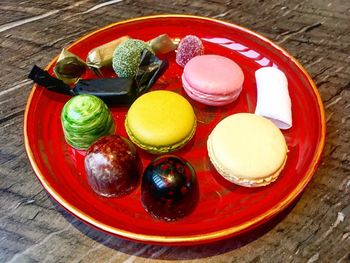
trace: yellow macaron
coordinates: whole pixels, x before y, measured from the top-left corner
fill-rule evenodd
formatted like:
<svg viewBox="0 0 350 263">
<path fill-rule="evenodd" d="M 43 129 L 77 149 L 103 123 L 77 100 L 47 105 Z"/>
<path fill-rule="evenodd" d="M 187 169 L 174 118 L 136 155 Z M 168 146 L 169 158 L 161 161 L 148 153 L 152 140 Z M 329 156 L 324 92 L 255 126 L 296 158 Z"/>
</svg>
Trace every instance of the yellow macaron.
<svg viewBox="0 0 350 263">
<path fill-rule="evenodd" d="M 163 90 L 159 90 L 146 93 L 140 97 L 132 104 L 127 113 L 125 124 L 126 132 L 132 141 L 141 148 L 151 153 L 167 153 L 178 149 L 184 146 L 194 135 L 196 128 L 196 119 L 194 111 L 190 103 L 184 97 L 174 92 Z"/>
<path fill-rule="evenodd" d="M 280 130 L 269 120 L 263 117 L 254 114 L 246 113 L 239 113 L 227 117 L 217 124 L 209 136 L 207 143 L 209 158 L 218 172 L 220 174 L 229 181 L 239 185 L 250 187 L 264 186 L 269 184 L 277 179 L 286 162 L 288 148 L 284 137 Z"/>
</svg>

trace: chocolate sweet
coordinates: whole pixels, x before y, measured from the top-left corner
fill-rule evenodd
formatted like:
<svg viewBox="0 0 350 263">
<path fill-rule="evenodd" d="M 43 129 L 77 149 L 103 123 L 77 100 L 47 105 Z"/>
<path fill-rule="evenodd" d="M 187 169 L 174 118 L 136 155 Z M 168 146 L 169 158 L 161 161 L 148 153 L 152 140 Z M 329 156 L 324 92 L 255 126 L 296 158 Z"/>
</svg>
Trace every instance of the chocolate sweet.
<svg viewBox="0 0 350 263">
<path fill-rule="evenodd" d="M 198 186 L 194 169 L 192 167 L 188 162 L 178 157 L 171 155 L 165 155 L 155 159 L 148 165 L 143 174 L 141 190 L 141 200 L 145 210 L 157 219 L 168 221 L 173 221 L 182 218 L 191 212 L 194 208 L 198 200 Z"/>
<path fill-rule="evenodd" d="M 140 159 L 133 144 L 125 138 L 115 135 L 111 135 L 103 137 L 97 141 L 89 148 L 85 157 L 85 168 L 88 181 L 92 189 L 98 194 L 107 197 L 117 197 L 125 195 L 133 191 L 136 187 L 140 177 L 141 164 Z"/>
<path fill-rule="evenodd" d="M 115 122 L 109 109 L 105 103 L 99 98 L 93 95 L 83 94 L 71 98 L 64 106 L 61 113 L 61 122 L 66 142 L 73 147 L 77 149 L 87 149 L 90 145 L 103 136 L 115 133 Z"/>
</svg>

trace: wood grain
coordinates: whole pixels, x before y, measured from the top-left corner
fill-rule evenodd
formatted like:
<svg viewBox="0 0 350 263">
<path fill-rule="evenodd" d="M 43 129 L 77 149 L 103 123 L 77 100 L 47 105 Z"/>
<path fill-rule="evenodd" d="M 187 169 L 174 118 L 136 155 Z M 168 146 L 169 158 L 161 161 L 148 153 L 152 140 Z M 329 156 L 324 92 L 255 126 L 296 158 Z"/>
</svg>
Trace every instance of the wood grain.
<svg viewBox="0 0 350 263">
<path fill-rule="evenodd" d="M 158 1 L 154 0 L 132 1 L 109 1 L 107 6 L 105 1 L 74 1 L 62 0 L 54 1 L 40 0 L 36 1 L 2 0 L 0 7 L 0 56 L 1 60 L 0 87 L 0 262 L 133 262 L 175 260 L 209 262 L 350 262 L 350 75 L 350 2 L 346 0 L 272 1 L 255 0 L 239 1 L 222 1 L 218 0 L 202 1 Z M 214 17 L 238 24 L 259 32 L 284 47 L 304 65 L 316 83 L 325 105 L 327 118 L 327 131 L 326 146 L 322 162 L 315 176 L 301 198 L 288 214 L 257 234 L 223 241 L 203 246 L 185 247 L 167 247 L 138 244 L 106 235 L 84 224 L 62 210 L 45 192 L 33 174 L 26 156 L 23 143 L 23 116 L 27 98 L 33 84 L 25 78 L 34 63 L 44 67 L 65 46 L 76 39 L 94 30 L 114 22 L 134 17 L 162 13 L 183 13 Z"/>
</svg>

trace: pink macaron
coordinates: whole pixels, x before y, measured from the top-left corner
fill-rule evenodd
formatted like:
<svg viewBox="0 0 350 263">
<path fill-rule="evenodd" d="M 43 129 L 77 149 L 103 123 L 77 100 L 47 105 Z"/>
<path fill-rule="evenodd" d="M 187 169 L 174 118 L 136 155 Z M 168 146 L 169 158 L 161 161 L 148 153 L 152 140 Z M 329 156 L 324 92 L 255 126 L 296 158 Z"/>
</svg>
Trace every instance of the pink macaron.
<svg viewBox="0 0 350 263">
<path fill-rule="evenodd" d="M 206 105 L 217 106 L 226 105 L 236 100 L 240 93 L 241 92 L 244 79 L 244 75 L 240 66 L 230 59 L 219 55 L 201 55 L 193 58 L 185 65 L 182 77 L 183 86 L 188 96 L 197 101 Z"/>
</svg>

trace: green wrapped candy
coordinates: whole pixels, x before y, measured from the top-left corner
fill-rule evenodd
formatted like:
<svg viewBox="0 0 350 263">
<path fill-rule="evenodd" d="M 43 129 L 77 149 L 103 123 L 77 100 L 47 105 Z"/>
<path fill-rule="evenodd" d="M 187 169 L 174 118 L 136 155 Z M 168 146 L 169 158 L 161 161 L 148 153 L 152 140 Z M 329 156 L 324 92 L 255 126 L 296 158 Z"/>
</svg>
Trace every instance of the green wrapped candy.
<svg viewBox="0 0 350 263">
<path fill-rule="evenodd" d="M 177 40 L 173 40 L 166 34 L 162 34 L 157 37 L 152 39 L 149 41 L 148 42 L 152 49 L 156 54 L 165 54 L 175 50 L 178 46 L 178 42 Z"/>
<path fill-rule="evenodd" d="M 117 47 L 114 52 L 113 57 L 112 65 L 115 72 L 119 77 L 129 77 L 131 78 L 135 77 L 141 58 L 141 54 L 144 49 L 147 49 L 153 53 L 154 53 L 150 46 L 146 43 L 144 41 L 132 39 L 128 39 Z"/>
<path fill-rule="evenodd" d="M 105 135 L 115 134 L 115 123 L 108 107 L 101 99 L 95 96 L 85 94 L 83 95 L 79 95 L 72 98 L 64 105 L 61 115 L 61 121 L 66 141 L 71 146 L 78 149 L 86 149 L 99 138 Z"/>
<path fill-rule="evenodd" d="M 63 49 L 60 55 L 54 68 L 54 72 L 57 78 L 61 80 L 66 84 L 69 84 L 67 85 L 73 84 L 78 81 L 85 72 L 87 67 L 84 61 L 83 61 L 77 56 L 65 49 Z"/>
</svg>

